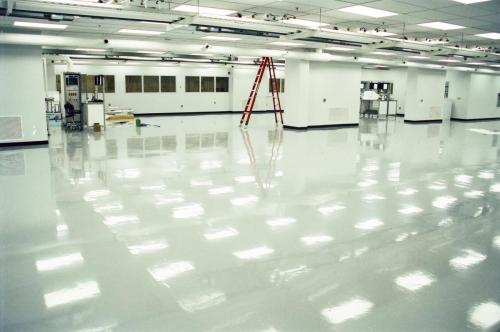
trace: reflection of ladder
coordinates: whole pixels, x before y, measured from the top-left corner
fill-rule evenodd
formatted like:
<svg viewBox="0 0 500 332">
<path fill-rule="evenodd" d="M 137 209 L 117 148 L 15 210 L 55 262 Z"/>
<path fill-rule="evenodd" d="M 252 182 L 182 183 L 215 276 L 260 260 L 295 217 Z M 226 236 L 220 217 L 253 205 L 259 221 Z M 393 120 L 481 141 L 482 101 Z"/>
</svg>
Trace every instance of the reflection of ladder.
<svg viewBox="0 0 500 332">
<path fill-rule="evenodd" d="M 265 72 L 266 66 L 269 70 L 270 79 L 273 102 L 275 121 L 276 126 L 278 126 L 278 117 L 277 113 L 279 112 L 281 125 L 283 125 L 283 119 L 282 110 L 277 81 L 274 63 L 272 57 L 261 57 L 260 63 L 257 74 L 248 99 L 243 112 L 240 122 L 240 126 L 242 126 L 244 122 L 245 127 L 248 126 L 251 116 L 256 100 L 259 89 Z"/>
</svg>

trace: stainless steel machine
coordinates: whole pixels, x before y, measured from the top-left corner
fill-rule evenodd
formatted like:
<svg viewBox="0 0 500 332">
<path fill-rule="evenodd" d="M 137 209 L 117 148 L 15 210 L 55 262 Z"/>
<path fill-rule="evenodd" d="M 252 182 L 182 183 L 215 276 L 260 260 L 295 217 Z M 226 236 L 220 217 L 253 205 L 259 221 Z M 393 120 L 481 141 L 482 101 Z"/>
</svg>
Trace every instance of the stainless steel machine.
<svg viewBox="0 0 500 332">
<path fill-rule="evenodd" d="M 63 74 L 64 76 L 64 102 L 63 123 L 64 127 L 69 130 L 82 130 L 83 126 L 81 92 L 82 85 L 80 73 L 67 72 Z"/>
</svg>

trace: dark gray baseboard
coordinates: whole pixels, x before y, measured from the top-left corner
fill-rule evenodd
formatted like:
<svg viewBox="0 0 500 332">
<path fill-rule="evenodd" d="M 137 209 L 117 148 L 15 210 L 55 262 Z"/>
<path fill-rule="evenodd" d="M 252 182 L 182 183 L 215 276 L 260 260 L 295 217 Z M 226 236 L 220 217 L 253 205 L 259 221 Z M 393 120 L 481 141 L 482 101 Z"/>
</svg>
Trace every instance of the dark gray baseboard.
<svg viewBox="0 0 500 332">
<path fill-rule="evenodd" d="M 12 142 L 6 142 L 4 143 L 0 142 L 0 147 L 21 147 L 25 146 L 27 147 L 31 146 L 48 145 L 48 140 L 44 140 L 42 141 L 32 141 Z"/>
<path fill-rule="evenodd" d="M 409 120 L 405 119 L 404 122 L 410 124 L 423 124 L 438 123 L 442 123 L 442 121 L 441 119 L 433 120 Z"/>
<path fill-rule="evenodd" d="M 464 122 L 473 122 L 490 121 L 499 121 L 500 119 L 500 117 L 486 118 L 479 118 L 469 119 L 453 118 L 452 116 L 451 120 L 453 121 Z"/>
<path fill-rule="evenodd" d="M 206 115 L 210 115 L 233 114 L 237 114 L 241 115 L 242 113 L 243 112 L 223 111 L 205 111 L 203 112 L 180 112 L 158 113 L 139 113 L 133 114 L 137 117 L 143 117 L 166 116 L 185 116 Z M 274 113 L 274 110 L 254 110 L 253 109 L 252 114 L 259 113 Z"/>
<path fill-rule="evenodd" d="M 295 130 L 299 131 L 312 130 L 325 130 L 334 129 L 347 128 L 358 127 L 360 123 L 349 123 L 345 124 L 340 124 L 320 125 L 315 125 L 303 127 L 298 127 L 294 126 L 286 125 L 283 126 L 284 129 Z"/>
</svg>

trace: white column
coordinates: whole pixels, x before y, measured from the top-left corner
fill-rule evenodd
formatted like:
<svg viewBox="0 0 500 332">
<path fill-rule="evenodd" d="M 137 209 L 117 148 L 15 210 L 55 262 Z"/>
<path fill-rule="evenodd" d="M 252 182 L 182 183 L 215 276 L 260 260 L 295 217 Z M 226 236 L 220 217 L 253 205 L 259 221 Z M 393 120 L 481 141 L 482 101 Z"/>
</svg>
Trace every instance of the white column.
<svg viewBox="0 0 500 332">
<path fill-rule="evenodd" d="M 304 128 L 308 126 L 309 101 L 310 89 L 309 83 L 310 69 L 310 62 L 305 60 L 298 60 L 293 59 L 289 60 L 286 60 L 285 69 L 285 108 L 284 119 L 285 125 L 296 127 Z"/>
<path fill-rule="evenodd" d="M 442 119 L 442 114 L 444 101 L 445 83 L 446 72 L 439 70 L 412 68 L 408 68 L 407 89 L 405 101 L 405 120 L 412 121 L 419 121 L 438 120 Z"/>
</svg>

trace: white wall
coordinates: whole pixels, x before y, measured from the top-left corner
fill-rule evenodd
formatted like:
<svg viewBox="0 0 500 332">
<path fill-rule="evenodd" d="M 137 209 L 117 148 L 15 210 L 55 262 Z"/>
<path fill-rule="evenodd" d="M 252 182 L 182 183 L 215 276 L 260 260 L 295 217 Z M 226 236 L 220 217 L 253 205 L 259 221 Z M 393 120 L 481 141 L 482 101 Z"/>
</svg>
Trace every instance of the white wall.
<svg viewBox="0 0 500 332">
<path fill-rule="evenodd" d="M 34 46 L 13 46 L 0 44 L 0 116 L 18 116 L 22 117 L 22 127 L 23 135 L 22 139 L 11 139 L 0 141 L 0 143 L 19 142 L 45 141 L 48 139 L 46 117 L 45 112 L 43 67 L 41 56 L 41 48 Z"/>
<path fill-rule="evenodd" d="M 399 114 L 404 114 L 404 109 L 406 92 L 407 82 L 407 75 L 408 71 L 407 68 L 390 68 L 389 70 L 367 69 L 362 69 L 361 76 L 362 77 L 361 81 L 384 81 L 393 83 L 393 91 L 392 98 L 396 100 L 398 105 L 397 112 Z"/>
<path fill-rule="evenodd" d="M 311 62 L 310 69 L 309 102 L 309 126 L 331 124 L 350 124 L 359 123 L 360 95 L 361 69 L 360 65 L 355 64 L 328 62 Z"/>
<path fill-rule="evenodd" d="M 443 71 L 426 69 L 408 68 L 407 89 L 405 99 L 405 120 L 415 121 L 436 120 L 442 119 L 442 113 L 444 101 L 445 79 L 447 74 Z"/>
<path fill-rule="evenodd" d="M 245 106 L 256 76 L 258 68 L 257 66 L 234 66 L 231 70 L 232 84 L 230 90 L 232 93 L 232 111 L 234 112 L 241 113 Z M 267 110 L 273 110 L 272 94 L 269 91 L 269 75 L 267 69 L 266 72 L 261 83 L 259 91 L 254 108 L 254 110 L 262 111 Z M 284 78 L 285 75 L 284 68 L 276 68 L 276 78 Z M 284 94 L 280 94 L 281 103 L 283 108 L 285 108 L 284 98 Z M 285 90 L 286 88 L 286 82 L 285 84 Z"/>
<path fill-rule="evenodd" d="M 450 82 L 449 97 L 454 103 L 452 117 L 460 119 L 500 118 L 500 108 L 497 107 L 497 96 L 500 91 L 500 76 L 468 72 L 453 70 L 449 70 L 446 79 Z"/>
<path fill-rule="evenodd" d="M 105 93 L 105 104 L 107 105 L 132 108 L 137 114 L 152 113 L 212 112 L 224 112 L 231 111 L 239 113 L 242 111 L 251 89 L 257 70 L 257 66 L 241 66 L 198 64 L 186 64 L 166 66 L 150 66 L 141 65 L 133 66 L 129 65 L 125 66 L 113 65 L 104 66 L 98 65 L 75 65 L 71 70 L 79 73 L 94 75 L 98 74 L 115 76 L 115 93 Z M 153 75 L 176 76 L 177 93 L 125 93 L 125 75 Z M 212 93 L 185 93 L 185 76 L 218 76 L 230 78 L 229 93 L 216 92 Z M 268 110 L 273 108 L 271 96 L 268 85 L 269 77 L 267 71 L 261 85 L 260 90 L 254 110 Z M 59 64 L 55 69 L 58 74 L 67 71 L 67 67 Z M 284 76 L 283 70 L 277 70 L 276 74 L 279 79 Z"/>
<path fill-rule="evenodd" d="M 285 124 L 290 126 L 299 127 L 344 124 L 354 124 L 359 123 L 359 105 L 361 74 L 361 67 L 357 64 L 300 60 L 286 60 L 286 100 L 287 98 Z"/>
<path fill-rule="evenodd" d="M 467 118 L 468 106 L 469 99 L 470 77 L 470 73 L 462 71 L 452 70 L 448 70 L 446 75 L 446 79 L 449 83 L 449 92 L 448 99 L 453 102 L 452 113 L 452 118 L 460 118 L 462 119 Z"/>
</svg>

